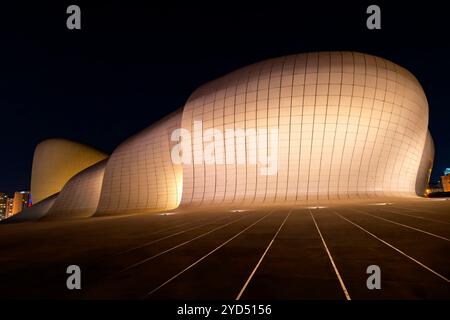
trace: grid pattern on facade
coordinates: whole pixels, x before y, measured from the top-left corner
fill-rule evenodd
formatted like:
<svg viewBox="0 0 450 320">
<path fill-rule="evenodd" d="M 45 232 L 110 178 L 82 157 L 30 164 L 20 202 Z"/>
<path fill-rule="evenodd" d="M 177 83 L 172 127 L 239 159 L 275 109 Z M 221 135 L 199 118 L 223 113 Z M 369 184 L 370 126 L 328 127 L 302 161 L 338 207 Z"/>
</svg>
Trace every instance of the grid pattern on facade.
<svg viewBox="0 0 450 320">
<path fill-rule="evenodd" d="M 426 141 L 423 152 L 421 161 L 417 175 L 416 184 L 416 193 L 422 196 L 426 194 L 426 189 L 428 188 L 434 161 L 434 153 L 435 149 L 433 140 L 431 135 L 428 130 Z"/>
<path fill-rule="evenodd" d="M 243 130 L 246 136 L 214 143 L 214 154 L 227 160 L 222 164 L 191 161 L 183 166 L 183 205 L 198 204 L 234 204 L 285 203 L 331 199 L 365 198 L 379 196 L 415 196 L 415 184 L 427 134 L 428 118 L 428 106 L 423 90 L 413 75 L 401 67 L 384 59 L 364 54 L 348 52 L 321 52 L 288 56 L 264 61 L 236 71 L 202 86 L 191 95 L 183 110 L 182 127 L 193 132 L 195 122 L 201 122 L 203 132 L 211 128 L 220 130 L 224 133 L 228 130 Z M 259 160 L 261 153 L 266 161 L 276 149 L 277 173 L 266 175 L 260 173 L 267 165 Z M 192 148 L 194 155 L 205 150 L 207 141 L 192 140 Z M 261 131 L 270 132 L 273 128 L 278 132 L 277 144 L 272 144 L 268 135 L 257 135 Z M 238 157 L 245 158 L 243 163 L 238 161 Z"/>
<path fill-rule="evenodd" d="M 182 187 L 182 167 L 172 163 L 170 150 L 172 146 L 170 139 L 172 131 L 180 127 L 181 110 L 170 115 L 122 143 L 113 153 L 108 160 L 105 172 L 97 215 L 148 212 L 177 208 L 181 197 Z"/>
<path fill-rule="evenodd" d="M 92 216 L 96 211 L 98 206 L 103 179 L 105 169 L 107 160 L 104 160 L 79 173 L 67 182 L 58 196 L 54 204 L 45 217 L 47 219 L 80 218 Z"/>
</svg>

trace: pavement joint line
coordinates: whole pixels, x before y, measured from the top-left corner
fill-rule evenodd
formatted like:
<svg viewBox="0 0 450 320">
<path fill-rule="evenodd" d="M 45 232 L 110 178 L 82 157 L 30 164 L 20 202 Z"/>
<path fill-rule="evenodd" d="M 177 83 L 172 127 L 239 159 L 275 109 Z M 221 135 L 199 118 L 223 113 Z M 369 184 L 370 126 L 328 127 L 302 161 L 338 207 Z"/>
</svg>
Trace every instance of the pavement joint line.
<svg viewBox="0 0 450 320">
<path fill-rule="evenodd" d="M 362 214 L 370 216 L 390 223 L 404 227 L 419 232 L 438 238 L 446 241 L 450 241 L 450 239 L 421 229 L 410 226 L 391 220 L 380 217 L 377 216 L 357 209 L 348 208 L 351 210 L 362 213 Z"/>
<path fill-rule="evenodd" d="M 113 253 L 104 255 L 102 256 L 97 260 L 92 263 L 91 262 L 91 266 L 95 266 L 97 264 L 102 262 L 106 259 L 119 256 L 128 252 L 131 251 L 139 249 L 140 247 L 144 247 L 147 245 L 146 244 L 150 245 L 151 244 L 147 243 L 139 246 L 133 247 L 128 249 Z M 146 236 L 151 236 L 160 234 L 161 233 L 165 232 L 178 228 L 180 228 L 180 225 L 176 226 L 174 226 L 152 232 L 151 232 Z M 182 224 L 183 227 L 187 225 L 192 224 L 192 222 L 188 222 Z M 154 239 L 157 240 L 159 239 Z"/>
<path fill-rule="evenodd" d="M 117 256 L 149 246 L 153 244 L 172 237 L 181 234 L 212 224 L 226 219 L 233 216 L 234 215 L 226 215 L 228 216 L 224 217 L 207 222 L 200 225 L 195 225 L 195 221 L 193 226 L 187 229 L 181 230 L 173 234 L 168 235 L 163 237 L 152 240 L 141 245 L 130 248 L 119 252 L 112 256 Z M 187 223 L 183 226 L 191 224 L 192 226 L 192 221 Z M 178 228 L 176 227 L 172 227 L 168 230 Z M 159 233 L 163 232 L 162 230 L 161 232 L 157 232 Z M 168 231 L 167 229 L 164 231 Z"/>
<path fill-rule="evenodd" d="M 390 207 L 395 209 L 406 210 L 410 212 L 414 212 L 423 214 L 424 213 L 431 213 L 431 214 L 435 213 L 434 211 L 430 211 L 424 208 L 420 209 L 416 209 L 409 207 L 404 207 L 398 206 L 392 205 L 394 206 L 390 206 Z M 416 206 L 415 208 L 417 208 Z"/>
<path fill-rule="evenodd" d="M 172 281 L 185 272 L 192 268 L 199 263 L 205 259 L 209 256 L 214 253 L 227 244 L 264 219 L 273 213 L 273 210 L 270 210 L 268 213 L 236 234 L 232 237 L 227 240 L 220 245 L 203 256 L 167 280 L 166 281 L 147 293 L 143 298 L 144 299 L 145 299 L 149 296 L 163 287 Z"/>
<path fill-rule="evenodd" d="M 221 225 L 213 229 L 199 235 L 191 239 L 181 243 L 168 249 L 158 253 L 152 256 L 133 264 L 119 271 L 117 274 L 119 274 L 134 268 L 145 263 L 158 257 L 162 255 L 192 242 L 212 233 L 223 228 L 224 228 L 241 220 L 249 216 L 245 215 L 242 216 L 223 225 Z"/>
<path fill-rule="evenodd" d="M 238 294 L 235 300 L 240 300 L 247 287 L 252 279 L 256 272 L 275 240 L 278 235 L 289 217 L 294 209 L 291 208 L 288 213 L 284 220 L 282 222 L 278 229 L 271 240 L 258 262 L 254 268 Z"/>
<path fill-rule="evenodd" d="M 423 220 L 434 222 L 444 224 L 449 224 L 450 226 L 450 222 L 448 222 L 440 220 L 418 216 L 413 215 L 405 213 L 402 213 L 395 211 L 384 209 L 379 208 L 378 210 L 385 212 L 387 212 L 400 215 L 405 216 L 411 217 Z M 418 213 L 420 213 L 420 211 L 415 211 Z M 401 208 L 396 208 L 399 209 Z"/>
<path fill-rule="evenodd" d="M 98 280 L 97 280 L 96 284 L 99 281 L 103 281 L 113 276 L 117 275 L 130 269 L 134 266 L 134 265 L 126 268 L 118 271 L 119 272 L 114 272 L 105 276 Z M 163 254 L 175 249 L 179 246 L 173 247 L 163 252 L 161 252 L 151 257 L 146 259 L 145 261 L 141 261 L 135 264 L 135 266 L 137 266 L 148 261 L 153 259 Z M 233 213 L 232 215 L 228 215 L 225 217 L 217 219 L 215 219 L 209 223 L 206 223 L 200 226 L 199 227 L 214 223 L 215 222 L 221 221 L 233 216 L 235 215 Z M 231 221 L 228 225 L 238 221 L 244 218 L 245 216 L 244 214 L 243 216 L 235 220 Z M 120 253 L 117 254 L 108 256 L 105 258 L 112 257 L 116 257 L 120 255 Z M 225 228 L 226 225 L 221 226 Z M 191 239 L 191 240 L 192 241 L 196 239 Z M 189 231 L 191 230 L 185 230 L 187 231 L 185 232 Z M 221 228 L 217 228 L 215 229 L 219 229 Z M 190 242 L 190 241 L 186 241 L 186 242 Z M 188 243 L 184 243 L 182 244 L 186 244 Z M 162 240 L 164 239 L 159 239 Z M 144 247 L 146 246 L 141 246 Z"/>
<path fill-rule="evenodd" d="M 102 256 L 98 260 L 91 264 L 91 266 L 95 266 L 97 264 L 102 262 L 106 259 L 116 257 L 151 245 L 158 242 L 179 234 L 184 232 L 176 232 L 178 233 L 151 240 L 151 241 L 141 245 L 130 248 L 114 253 Z M 190 225 L 194 225 L 193 227 L 183 231 L 187 232 L 196 229 L 215 222 L 227 219 L 234 215 L 228 215 L 228 216 L 210 221 L 209 223 L 205 223 L 199 226 L 196 226 L 195 227 L 195 222 L 189 222 L 182 224 L 183 226 Z M 174 226 L 153 232 L 152 232 L 147 236 L 153 235 L 157 235 L 163 232 L 167 232 L 167 231 L 175 229 L 180 228 L 180 226 Z"/>
<path fill-rule="evenodd" d="M 384 240 L 367 230 L 356 223 L 346 218 L 333 209 L 330 209 L 334 214 L 353 225 L 381 242 L 402 255 L 406 257 L 420 266 L 442 279 L 448 283 L 450 283 L 450 280 L 436 271 L 422 263 L 416 259 L 410 256 L 404 252 L 393 245 Z"/>
<path fill-rule="evenodd" d="M 313 214 L 312 213 L 310 209 L 309 212 L 312 219 L 320 237 L 326 252 L 332 265 L 341 287 L 347 300 L 351 300 L 350 294 L 349 293 L 341 276 L 336 265 L 332 256 L 324 239 L 316 221 Z"/>
</svg>

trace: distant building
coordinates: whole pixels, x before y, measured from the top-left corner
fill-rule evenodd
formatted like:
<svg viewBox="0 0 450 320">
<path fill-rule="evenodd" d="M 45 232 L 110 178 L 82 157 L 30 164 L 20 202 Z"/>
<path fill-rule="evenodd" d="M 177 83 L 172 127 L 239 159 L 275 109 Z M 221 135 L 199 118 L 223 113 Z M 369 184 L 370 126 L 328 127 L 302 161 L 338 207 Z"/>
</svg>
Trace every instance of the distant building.
<svg viewBox="0 0 450 320">
<path fill-rule="evenodd" d="M 13 212 L 14 199 L 9 197 L 7 198 L 6 209 L 6 216 L 5 218 L 12 216 Z"/>
<path fill-rule="evenodd" d="M 18 192 L 15 192 L 14 196 L 13 203 L 12 215 L 16 214 L 20 212 L 24 209 L 28 207 L 31 207 L 32 203 L 31 196 L 30 192 L 26 191 L 22 191 Z"/>
<path fill-rule="evenodd" d="M 450 192 L 450 175 L 445 175 L 441 177 L 441 181 L 442 187 L 444 192 Z"/>
<path fill-rule="evenodd" d="M 3 219 L 7 217 L 7 204 L 8 198 L 7 194 L 0 192 L 0 219 Z"/>
<path fill-rule="evenodd" d="M 426 193 L 430 194 L 431 193 L 443 192 L 442 184 L 440 179 L 438 180 L 430 181 L 429 185 L 427 190 L 430 190 Z"/>
</svg>

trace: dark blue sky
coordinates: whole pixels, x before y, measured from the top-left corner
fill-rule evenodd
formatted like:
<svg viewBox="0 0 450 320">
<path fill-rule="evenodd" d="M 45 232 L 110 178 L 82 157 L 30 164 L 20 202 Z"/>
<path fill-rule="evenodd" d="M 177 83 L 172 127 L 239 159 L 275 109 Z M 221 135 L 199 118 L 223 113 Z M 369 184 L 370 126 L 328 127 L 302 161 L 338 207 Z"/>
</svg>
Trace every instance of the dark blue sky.
<svg viewBox="0 0 450 320">
<path fill-rule="evenodd" d="M 12 192 L 29 188 L 32 158 L 35 145 L 44 139 L 58 137 L 79 141 L 109 153 L 123 140 L 181 106 L 193 90 L 200 85 L 235 69 L 260 60 L 281 55 L 319 50 L 350 50 L 379 55 L 403 66 L 411 71 L 424 87 L 430 106 L 430 129 L 436 145 L 436 155 L 433 176 L 435 180 L 446 166 L 450 168 L 449 129 L 450 111 L 448 105 L 450 82 L 450 45 L 448 40 L 449 28 L 445 11 L 431 5 L 418 7 L 412 4 L 382 4 L 382 30 L 370 31 L 365 28 L 365 9 L 372 2 L 349 4 L 321 2 L 307 6 L 276 2 L 276 6 L 260 3 L 249 5 L 213 2 L 208 6 L 145 6 L 137 2 L 107 2 L 103 5 L 80 1 L 24 4 L 19 1 L 14 7 L 3 6 L 0 15 L 0 191 Z M 70 4 L 79 4 L 82 11 L 82 31 L 69 31 L 66 27 L 66 7 Z"/>
</svg>

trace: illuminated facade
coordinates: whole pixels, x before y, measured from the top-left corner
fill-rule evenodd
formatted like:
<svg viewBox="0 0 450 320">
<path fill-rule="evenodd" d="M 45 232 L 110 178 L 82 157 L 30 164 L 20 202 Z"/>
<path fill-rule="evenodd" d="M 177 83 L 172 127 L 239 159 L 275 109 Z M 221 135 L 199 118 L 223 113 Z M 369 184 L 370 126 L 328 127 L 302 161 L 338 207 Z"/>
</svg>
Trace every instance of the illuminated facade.
<svg viewBox="0 0 450 320">
<path fill-rule="evenodd" d="M 168 116 L 124 142 L 116 149 L 108 160 L 106 167 L 97 215 L 105 215 L 127 213 L 141 213 L 175 209 L 180 202 L 182 191 L 182 166 L 173 163 L 171 156 L 171 147 L 176 143 L 170 141 L 171 133 L 179 127 L 182 113 L 178 111 Z"/>
<path fill-rule="evenodd" d="M 425 147 L 428 123 L 428 103 L 419 82 L 406 70 L 384 59 L 364 54 L 347 52 L 323 52 L 288 56 L 264 61 L 236 71 L 201 87 L 193 93 L 184 107 L 182 127 L 191 130 L 195 121 L 202 121 L 204 131 L 208 128 L 251 130 L 265 129 L 278 131 L 276 154 L 277 167 L 276 174 L 263 175 L 259 174 L 262 165 L 248 157 L 261 151 L 271 155 L 271 143 L 267 136 L 248 137 L 227 145 L 218 144 L 215 149 L 216 154 L 227 153 L 227 162 L 222 165 L 204 163 L 183 165 L 183 192 L 182 205 L 251 204 L 294 203 L 308 201 L 395 196 L 415 196 L 417 177 L 430 168 L 419 168 Z M 202 150 L 204 141 L 199 140 L 192 143 L 193 150 Z M 236 155 L 242 153 L 247 157 L 241 165 L 237 164 Z"/>
<path fill-rule="evenodd" d="M 62 139 L 50 139 L 42 142 L 37 146 L 34 153 L 31 182 L 31 191 L 35 204 L 60 191 L 70 178 L 81 171 L 106 158 L 108 156 L 103 153 L 82 144 Z"/>
<path fill-rule="evenodd" d="M 82 171 L 70 179 L 65 185 L 59 194 L 54 203 L 46 215 L 45 219 L 68 219 L 90 217 L 96 212 L 100 196 L 106 164 L 106 160 L 103 160 L 98 163 Z"/>
<path fill-rule="evenodd" d="M 434 158 L 434 143 L 431 135 L 428 130 L 426 140 L 419 168 L 417 175 L 416 184 L 416 195 L 427 195 L 432 191 L 428 189 Z"/>
<path fill-rule="evenodd" d="M 331 200 L 423 196 L 428 181 L 434 154 L 433 142 L 428 130 L 428 104 L 422 88 L 413 75 L 403 68 L 384 59 L 365 54 L 348 52 L 322 52 L 287 56 L 268 60 L 245 67 L 204 85 L 192 93 L 184 107 L 122 143 L 109 158 L 87 147 L 60 140 L 45 142 L 37 147 L 33 163 L 32 192 L 36 192 L 38 201 L 60 192 L 45 218 L 86 217 L 96 215 L 157 212 L 176 208 L 237 205 L 253 206 L 310 203 Z"/>
<path fill-rule="evenodd" d="M 30 192 L 26 191 L 19 191 L 21 192 L 16 192 L 14 193 L 13 204 L 12 215 L 14 215 L 20 212 L 26 208 L 28 208 L 32 206 L 32 200 Z"/>
<path fill-rule="evenodd" d="M 450 168 L 446 168 L 444 171 L 444 175 L 442 177 L 441 175 L 441 180 L 442 190 L 445 192 L 450 192 Z"/>
<path fill-rule="evenodd" d="M 7 194 L 0 192 L 0 219 L 3 219 L 7 217 L 7 206 L 8 198 Z"/>
<path fill-rule="evenodd" d="M 442 188 L 444 192 L 450 192 L 450 175 L 444 175 L 446 176 L 442 176 L 441 179 Z"/>
<path fill-rule="evenodd" d="M 6 205 L 6 217 L 8 217 L 12 216 L 13 212 L 14 203 L 14 199 L 8 197 Z"/>
</svg>

